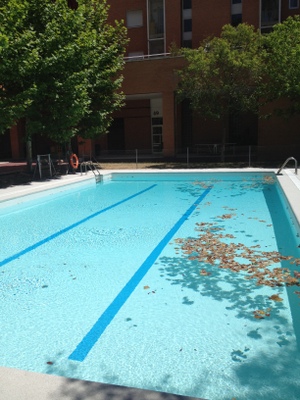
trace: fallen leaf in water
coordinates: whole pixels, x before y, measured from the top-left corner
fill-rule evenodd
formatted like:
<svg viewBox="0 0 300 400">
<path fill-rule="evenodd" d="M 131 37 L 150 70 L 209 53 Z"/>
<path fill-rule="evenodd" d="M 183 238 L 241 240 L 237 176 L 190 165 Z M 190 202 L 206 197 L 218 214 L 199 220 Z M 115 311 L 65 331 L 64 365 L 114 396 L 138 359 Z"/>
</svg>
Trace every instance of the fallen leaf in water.
<svg viewBox="0 0 300 400">
<path fill-rule="evenodd" d="M 151 288 L 147 285 L 145 286 L 144 287 L 145 290 Z"/>
<path fill-rule="evenodd" d="M 222 215 L 217 217 L 217 218 L 224 219 L 230 219 L 236 214 L 224 214 Z"/>
<path fill-rule="evenodd" d="M 278 296 L 280 295 L 275 294 L 271 296 L 270 295 L 269 299 L 275 301 L 280 302 L 284 300 L 280 297 Z"/>
<path fill-rule="evenodd" d="M 203 276 L 207 276 L 211 275 L 211 273 L 203 269 L 200 271 L 200 275 Z"/>
<path fill-rule="evenodd" d="M 176 239 L 173 241 L 179 244 L 183 253 L 187 256 L 189 260 L 196 261 L 207 264 L 220 269 L 228 270 L 235 273 L 244 272 L 244 278 L 248 280 L 255 280 L 256 285 L 261 285 L 270 287 L 293 286 L 300 286 L 300 271 L 294 273 L 288 268 L 277 267 L 272 269 L 273 264 L 277 264 L 284 260 L 288 260 L 294 264 L 300 265 L 300 258 L 295 258 L 291 256 L 286 256 L 277 251 L 261 251 L 261 245 L 257 244 L 252 246 L 248 246 L 243 243 L 235 243 L 229 239 L 235 239 L 235 236 L 229 233 L 224 233 L 225 229 L 216 223 L 202 222 L 198 222 L 196 225 L 198 233 L 198 238 Z M 215 217 L 219 219 L 229 219 L 237 214 L 232 213 L 228 213 Z M 208 276 L 212 273 L 199 268 L 199 274 L 202 276 Z M 269 298 L 274 301 L 284 301 L 277 295 Z M 234 211 L 227 206 L 224 206 L 227 210 Z M 265 312 L 264 316 L 269 316 L 270 312 Z M 254 221 L 260 219 L 251 217 Z M 264 314 L 255 313 L 259 316 Z M 228 239 L 225 242 L 221 239 Z M 266 222 L 261 219 L 260 222 Z"/>
<path fill-rule="evenodd" d="M 264 317 L 258 314 L 256 314 L 255 313 L 254 318 L 259 319 L 264 319 Z"/>
</svg>

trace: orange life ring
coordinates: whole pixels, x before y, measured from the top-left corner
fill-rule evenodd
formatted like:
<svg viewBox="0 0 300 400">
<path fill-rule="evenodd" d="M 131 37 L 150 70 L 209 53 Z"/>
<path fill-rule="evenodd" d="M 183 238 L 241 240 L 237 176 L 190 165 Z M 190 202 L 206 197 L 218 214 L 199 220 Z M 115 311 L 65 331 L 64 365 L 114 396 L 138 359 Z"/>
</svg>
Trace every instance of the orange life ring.
<svg viewBox="0 0 300 400">
<path fill-rule="evenodd" d="M 79 165 L 79 161 L 77 156 L 74 152 L 70 157 L 70 164 L 73 169 L 77 169 Z"/>
</svg>

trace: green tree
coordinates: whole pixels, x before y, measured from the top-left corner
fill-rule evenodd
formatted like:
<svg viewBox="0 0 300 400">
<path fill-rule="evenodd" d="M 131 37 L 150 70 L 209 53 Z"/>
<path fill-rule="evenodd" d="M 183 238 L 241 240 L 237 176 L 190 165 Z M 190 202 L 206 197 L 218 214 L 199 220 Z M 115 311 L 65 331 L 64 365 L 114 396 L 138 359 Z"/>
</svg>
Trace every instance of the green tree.
<svg viewBox="0 0 300 400">
<path fill-rule="evenodd" d="M 267 100 L 273 102 L 275 112 L 283 116 L 288 117 L 296 114 L 300 114 L 300 27 L 300 16 L 288 17 L 283 23 L 275 25 L 273 31 L 264 37 L 266 51 L 264 59 L 264 64 L 266 71 L 267 78 L 265 91 L 267 95 Z M 286 99 L 285 103 L 281 103 L 280 108 L 275 100 Z"/>
<path fill-rule="evenodd" d="M 28 139 L 37 134 L 45 135 L 59 143 L 67 143 L 74 135 L 79 134 L 86 138 L 91 138 L 106 132 L 110 122 L 112 113 L 122 105 L 124 97 L 120 90 L 122 79 L 123 58 L 126 44 L 126 30 L 122 22 L 115 22 L 113 26 L 108 23 L 108 8 L 106 0 L 79 0 L 77 9 L 69 9 L 66 0 L 5 0 L 0 9 L 1 26 L 0 31 L 0 83 L 2 89 L 0 95 L 0 132 L 4 130 L 21 118 L 26 118 L 26 131 Z"/>
<path fill-rule="evenodd" d="M 23 117 L 26 110 L 32 103 L 32 97 L 35 91 L 34 85 L 25 78 L 37 68 L 38 54 L 32 44 L 35 40 L 35 33 L 30 29 L 24 29 L 23 22 L 24 15 L 26 11 L 26 6 L 19 1 L 13 2 L 3 1 L 0 8 L 0 17 L 2 22 L 0 25 L 0 134 L 13 125 L 18 119 Z"/>
<path fill-rule="evenodd" d="M 263 51 L 262 38 L 259 32 L 247 24 L 241 24 L 236 27 L 225 25 L 222 30 L 220 37 L 216 37 L 205 39 L 197 49 L 183 49 L 182 53 L 186 60 L 188 65 L 178 72 L 179 77 L 178 90 L 179 100 L 188 99 L 192 109 L 204 117 L 222 121 L 223 128 L 222 137 L 223 145 L 225 142 L 227 133 L 228 117 L 231 112 L 241 112 L 250 111 L 258 113 L 261 84 L 263 77 L 263 71 L 261 65 L 261 59 Z"/>
</svg>

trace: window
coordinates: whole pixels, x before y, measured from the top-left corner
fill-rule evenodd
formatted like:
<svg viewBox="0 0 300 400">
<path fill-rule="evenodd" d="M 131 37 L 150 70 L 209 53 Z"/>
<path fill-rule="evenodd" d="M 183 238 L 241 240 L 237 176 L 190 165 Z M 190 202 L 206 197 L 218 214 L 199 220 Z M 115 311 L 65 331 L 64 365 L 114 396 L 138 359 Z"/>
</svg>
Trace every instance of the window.
<svg viewBox="0 0 300 400">
<path fill-rule="evenodd" d="M 161 54 L 165 53 L 165 35 L 164 20 L 165 16 L 164 11 L 164 0 L 148 0 L 148 36 L 149 54 Z"/>
<path fill-rule="evenodd" d="M 182 47 L 186 47 L 191 48 L 192 46 L 192 1 L 190 0 L 182 0 L 182 44 L 181 42 Z"/>
<path fill-rule="evenodd" d="M 299 8 L 299 0 L 289 0 L 289 9 L 295 9 Z"/>
<path fill-rule="evenodd" d="M 262 29 L 271 27 L 275 24 L 279 23 L 280 21 L 280 0 L 261 0 L 261 27 Z"/>
<path fill-rule="evenodd" d="M 183 21 L 184 25 L 184 32 L 191 32 L 192 30 L 192 19 L 186 19 Z"/>
<path fill-rule="evenodd" d="M 154 153 L 158 153 L 162 152 L 163 148 L 163 126 L 162 103 L 162 99 L 160 98 L 153 98 L 155 99 L 151 99 L 151 114 L 152 118 L 151 119 L 152 141 L 152 152 Z"/>
<path fill-rule="evenodd" d="M 191 9 L 192 7 L 192 0 L 183 0 L 183 9 Z"/>
<path fill-rule="evenodd" d="M 149 41 L 149 54 L 155 55 L 160 55 L 165 53 L 164 44 L 164 40 L 162 39 L 158 39 L 160 40 L 153 40 Z"/>
<path fill-rule="evenodd" d="M 164 37 L 164 7 L 163 0 L 148 0 L 149 23 L 149 38 L 151 39 Z"/>
<path fill-rule="evenodd" d="M 242 0 L 231 0 L 231 25 L 235 27 L 242 23 Z"/>
<path fill-rule="evenodd" d="M 182 47 L 187 48 L 192 48 L 192 40 L 190 39 L 183 39 L 182 43 Z"/>
<path fill-rule="evenodd" d="M 129 10 L 131 11 L 127 11 L 127 17 L 126 15 L 127 23 L 127 27 L 130 28 L 142 27 L 143 25 L 143 17 L 142 10 Z"/>
<path fill-rule="evenodd" d="M 233 14 L 231 17 L 231 24 L 234 28 L 235 27 L 242 23 L 242 14 Z"/>
<path fill-rule="evenodd" d="M 242 14 L 242 1 L 240 0 L 232 0 L 231 3 L 231 15 Z"/>
</svg>

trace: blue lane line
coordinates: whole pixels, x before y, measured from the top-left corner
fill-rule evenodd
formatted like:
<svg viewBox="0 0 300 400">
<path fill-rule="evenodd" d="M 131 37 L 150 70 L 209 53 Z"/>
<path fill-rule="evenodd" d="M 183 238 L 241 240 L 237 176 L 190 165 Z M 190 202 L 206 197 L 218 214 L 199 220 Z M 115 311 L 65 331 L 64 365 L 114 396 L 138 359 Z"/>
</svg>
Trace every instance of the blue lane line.
<svg viewBox="0 0 300 400">
<path fill-rule="evenodd" d="M 213 187 L 208 187 L 196 201 L 183 215 L 159 243 L 123 288 L 116 297 L 99 318 L 91 329 L 77 346 L 75 350 L 70 355 L 68 359 L 82 362 L 99 339 L 107 327 L 133 292 L 136 287 L 146 274 L 157 259 L 165 247 L 185 221 L 193 212 L 199 204 L 206 196 Z"/>
<path fill-rule="evenodd" d="M 69 231 L 75 228 L 93 218 L 103 213 L 124 203 L 150 190 L 158 185 L 154 184 L 145 189 L 134 194 L 95 213 L 94 213 L 79 221 L 53 234 L 32 245 L 13 255 L 5 259 L 0 262 L 0 267 L 1 267 L 7 264 L 37 248 L 52 240 Z"/>
</svg>

